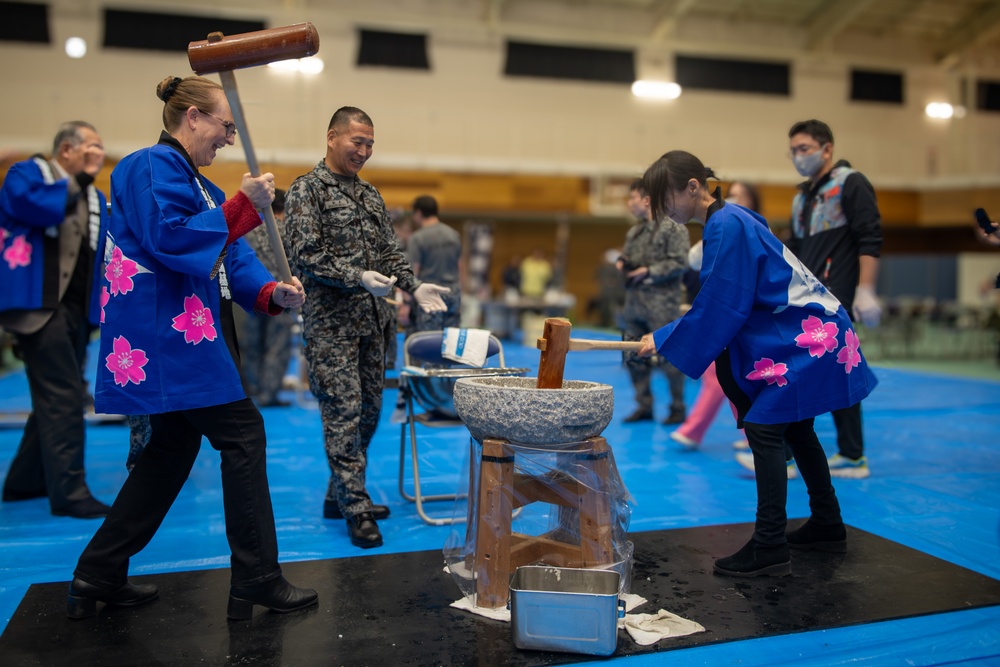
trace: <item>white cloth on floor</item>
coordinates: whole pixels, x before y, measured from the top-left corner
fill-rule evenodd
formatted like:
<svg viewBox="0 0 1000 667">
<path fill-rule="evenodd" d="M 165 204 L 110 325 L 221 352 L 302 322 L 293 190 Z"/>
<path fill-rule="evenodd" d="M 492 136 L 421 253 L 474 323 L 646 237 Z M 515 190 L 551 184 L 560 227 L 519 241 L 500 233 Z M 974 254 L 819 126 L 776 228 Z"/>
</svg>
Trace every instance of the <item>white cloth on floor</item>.
<svg viewBox="0 0 1000 667">
<path fill-rule="evenodd" d="M 444 358 L 475 367 L 483 367 L 488 355 L 490 331 L 483 329 L 470 329 L 449 327 L 444 329 L 444 334 L 441 353 Z"/>
<path fill-rule="evenodd" d="M 511 619 L 510 616 L 511 612 L 506 606 L 495 608 L 480 607 L 472 604 L 467 597 L 463 597 L 458 600 L 450 604 L 451 607 L 480 615 L 495 620 L 509 623 Z"/>
<path fill-rule="evenodd" d="M 667 637 L 679 637 L 704 631 L 704 627 L 696 622 L 688 620 L 660 608 L 656 614 L 627 614 L 619 620 L 619 628 L 624 628 L 638 645 L 649 645 Z"/>
</svg>

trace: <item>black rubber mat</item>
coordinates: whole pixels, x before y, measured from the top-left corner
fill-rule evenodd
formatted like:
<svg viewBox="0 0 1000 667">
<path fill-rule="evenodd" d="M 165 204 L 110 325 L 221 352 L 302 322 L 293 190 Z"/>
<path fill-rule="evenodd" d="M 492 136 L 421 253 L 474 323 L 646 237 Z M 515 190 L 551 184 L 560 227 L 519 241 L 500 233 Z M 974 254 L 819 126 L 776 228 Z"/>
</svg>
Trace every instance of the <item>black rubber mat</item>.
<svg viewBox="0 0 1000 667">
<path fill-rule="evenodd" d="M 460 594 L 444 567 L 440 550 L 283 564 L 283 570 L 291 582 L 319 590 L 320 606 L 287 615 L 259 611 L 251 621 L 226 621 L 229 570 L 205 570 L 136 577 L 136 581 L 157 583 L 160 599 L 134 609 L 99 608 L 98 617 L 74 622 L 65 618 L 66 582 L 32 585 L 0 638 L 0 661 L 6 667 L 17 665 L 238 665 L 550 665 L 592 660 L 592 656 L 518 650 L 513 646 L 509 625 L 448 607 Z M 623 631 L 619 631 L 616 656 L 676 650 L 709 644 L 851 625 L 1000 604 L 999 581 L 851 527 L 847 555 L 793 552 L 792 576 L 780 578 L 736 579 L 712 575 L 713 559 L 736 551 L 751 535 L 752 525 L 740 524 L 630 534 L 636 548 L 631 590 L 650 601 L 634 613 L 653 613 L 662 608 L 702 624 L 707 631 L 640 647 Z"/>
</svg>

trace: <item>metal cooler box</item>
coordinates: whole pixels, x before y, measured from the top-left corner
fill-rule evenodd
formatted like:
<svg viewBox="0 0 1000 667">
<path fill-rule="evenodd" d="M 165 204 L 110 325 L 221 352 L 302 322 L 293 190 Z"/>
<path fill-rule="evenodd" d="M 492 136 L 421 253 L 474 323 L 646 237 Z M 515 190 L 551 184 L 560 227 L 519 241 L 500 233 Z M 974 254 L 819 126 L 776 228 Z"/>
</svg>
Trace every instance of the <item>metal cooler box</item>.
<svg viewBox="0 0 1000 667">
<path fill-rule="evenodd" d="M 607 656 L 615 652 L 617 642 L 617 624 L 620 606 L 624 613 L 624 603 L 619 604 L 620 573 L 609 570 L 596 570 L 542 566 L 523 566 L 517 568 L 510 584 L 511 627 L 514 645 L 520 649 L 568 652 Z"/>
</svg>

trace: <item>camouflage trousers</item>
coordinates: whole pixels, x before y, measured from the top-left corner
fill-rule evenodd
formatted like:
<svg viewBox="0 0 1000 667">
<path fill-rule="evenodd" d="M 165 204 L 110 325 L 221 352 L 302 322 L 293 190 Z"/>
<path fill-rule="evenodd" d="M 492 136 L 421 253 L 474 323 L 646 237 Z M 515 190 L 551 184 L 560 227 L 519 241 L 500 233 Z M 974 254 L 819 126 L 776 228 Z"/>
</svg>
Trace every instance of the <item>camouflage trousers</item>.
<svg viewBox="0 0 1000 667">
<path fill-rule="evenodd" d="M 380 335 L 346 337 L 331 335 L 327 332 L 313 332 L 306 341 L 305 350 L 311 391 L 318 401 L 322 423 L 325 448 L 331 473 L 326 498 L 337 501 L 344 516 L 349 517 L 372 510 L 372 503 L 366 489 L 367 449 L 377 427 L 381 410 L 384 379 L 384 338 Z"/>
<path fill-rule="evenodd" d="M 279 392 L 291 358 L 291 338 L 294 321 L 292 314 L 283 313 L 273 317 L 262 314 L 248 315 L 245 319 L 239 338 L 242 374 L 247 395 L 260 406 L 273 405 Z"/>
<path fill-rule="evenodd" d="M 643 358 L 631 352 L 624 352 L 624 362 L 633 385 L 637 407 L 642 410 L 653 410 L 653 395 L 651 389 L 651 378 L 654 368 L 662 370 L 666 376 L 671 398 L 670 408 L 677 410 L 685 411 L 684 392 L 685 377 L 681 372 L 660 355 Z M 641 324 L 637 325 L 627 322 L 623 337 L 624 341 L 639 341 L 644 334 L 652 331 Z"/>
<path fill-rule="evenodd" d="M 136 461 L 150 440 L 151 434 L 151 428 L 149 415 L 128 415 L 128 421 L 130 432 L 130 445 L 126 463 L 126 467 L 130 472 L 134 466 Z"/>
</svg>

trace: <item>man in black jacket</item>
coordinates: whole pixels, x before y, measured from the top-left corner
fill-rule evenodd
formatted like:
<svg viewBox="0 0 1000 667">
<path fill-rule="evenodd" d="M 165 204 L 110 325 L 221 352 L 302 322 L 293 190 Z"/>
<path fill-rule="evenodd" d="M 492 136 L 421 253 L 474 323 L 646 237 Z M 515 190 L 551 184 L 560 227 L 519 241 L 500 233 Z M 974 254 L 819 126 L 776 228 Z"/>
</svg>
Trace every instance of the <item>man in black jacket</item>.
<svg viewBox="0 0 1000 667">
<path fill-rule="evenodd" d="M 844 160 L 833 161 L 834 144 L 832 132 L 827 124 L 818 120 L 807 120 L 794 124 L 789 132 L 791 158 L 798 172 L 809 180 L 802 183 L 793 201 L 790 237 L 786 245 L 802 262 L 841 302 L 856 321 L 860 320 L 867 327 L 878 327 L 881 313 L 875 290 L 882 239 L 880 216 L 873 187 L 866 177 Z M 838 453 L 829 459 L 831 474 L 838 477 L 863 478 L 869 475 L 862 434 L 861 405 L 831 412 L 838 434 Z"/>
</svg>

